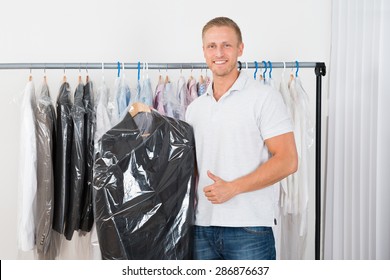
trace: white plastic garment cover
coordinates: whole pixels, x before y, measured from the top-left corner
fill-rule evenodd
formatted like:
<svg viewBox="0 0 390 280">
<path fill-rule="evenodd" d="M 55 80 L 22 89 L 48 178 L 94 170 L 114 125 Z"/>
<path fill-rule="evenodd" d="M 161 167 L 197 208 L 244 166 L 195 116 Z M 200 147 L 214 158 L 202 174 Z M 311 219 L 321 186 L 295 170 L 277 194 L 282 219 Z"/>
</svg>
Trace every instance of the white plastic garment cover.
<svg viewBox="0 0 390 280">
<path fill-rule="evenodd" d="M 184 76 L 180 76 L 179 80 L 177 82 L 177 92 L 176 97 L 178 105 L 178 110 L 179 116 L 178 116 L 180 120 L 184 120 L 185 118 L 185 112 L 187 107 L 189 103 L 188 97 L 188 93 L 186 83 Z"/>
<path fill-rule="evenodd" d="M 177 94 L 175 90 L 175 88 L 172 82 L 168 81 L 165 85 L 164 91 L 163 93 L 164 109 L 166 116 L 182 120 L 184 119 L 184 113 L 180 105 Z"/>
<path fill-rule="evenodd" d="M 164 260 L 179 259 L 190 259 L 192 255 L 192 228 L 194 216 L 194 192 L 195 182 L 194 173 L 195 157 L 193 132 L 190 125 L 182 121 L 163 116 L 153 109 L 151 112 L 140 112 L 133 117 L 129 112 L 120 123 L 103 135 L 97 144 L 94 168 L 94 195 L 96 227 L 103 259 L 160 259 Z"/>
<path fill-rule="evenodd" d="M 126 80 L 125 76 L 122 71 L 119 77 L 115 80 L 114 91 L 116 98 L 117 105 L 118 111 L 118 120 L 122 119 L 123 115 L 124 114 L 125 114 L 128 107 L 130 103 L 131 97 L 131 92 L 128 84 Z M 117 123 L 113 123 L 114 126 Z"/>
<path fill-rule="evenodd" d="M 187 86 L 186 84 L 187 90 L 187 95 L 188 93 L 187 100 L 187 105 L 186 110 L 188 106 L 188 105 L 198 97 L 197 90 L 197 84 L 196 79 L 192 76 L 191 75 L 188 81 L 187 82 Z"/>
<path fill-rule="evenodd" d="M 55 138 L 56 134 L 55 127 L 56 120 L 55 111 L 49 93 L 49 89 L 46 81 L 43 82 L 40 94 L 37 99 L 36 116 L 36 135 L 37 157 L 37 214 L 36 237 L 36 246 L 39 259 L 54 259 L 55 255 L 55 245 L 52 232 L 53 211 L 54 199 L 54 171 L 53 162 L 55 147 Z"/>
<path fill-rule="evenodd" d="M 97 97 L 95 100 L 96 116 L 96 130 L 94 135 L 95 143 L 100 139 L 102 135 L 108 131 L 112 126 L 111 125 L 111 121 L 110 119 L 108 106 L 111 105 L 112 108 L 114 108 L 114 103 L 109 101 L 110 97 L 110 92 L 104 80 L 103 80 L 98 90 Z"/>
<path fill-rule="evenodd" d="M 147 78 L 143 80 L 142 87 L 140 93 L 140 98 L 138 101 L 147 105 L 151 107 L 153 106 L 153 92 L 151 84 L 150 78 Z"/>
<path fill-rule="evenodd" d="M 36 203 L 37 181 L 37 161 L 36 142 L 35 123 L 34 110 L 36 106 L 35 88 L 33 82 L 29 81 L 26 86 L 23 94 L 21 104 L 20 151 L 19 165 L 18 208 L 18 246 L 20 250 L 25 251 L 33 250 L 35 245 L 36 215 Z"/>
<path fill-rule="evenodd" d="M 289 88 L 291 99 L 291 112 L 294 125 L 294 133 L 298 156 L 298 168 L 297 172 L 289 176 L 285 185 L 281 193 L 281 202 L 282 209 L 281 230 L 282 234 L 281 239 L 281 259 L 301 259 L 303 255 L 306 244 L 308 210 L 309 192 L 309 163 L 310 157 L 309 153 L 314 141 L 314 130 L 310 116 L 308 95 L 303 88 L 299 77 L 293 77 L 290 81 Z"/>
</svg>

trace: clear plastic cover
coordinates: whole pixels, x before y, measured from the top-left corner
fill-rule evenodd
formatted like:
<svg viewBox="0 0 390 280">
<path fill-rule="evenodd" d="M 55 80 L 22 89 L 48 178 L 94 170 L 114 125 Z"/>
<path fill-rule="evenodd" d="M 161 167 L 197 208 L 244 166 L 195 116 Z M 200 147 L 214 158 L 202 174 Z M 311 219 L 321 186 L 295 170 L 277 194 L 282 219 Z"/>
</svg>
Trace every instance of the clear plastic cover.
<svg viewBox="0 0 390 280">
<path fill-rule="evenodd" d="M 83 102 L 84 87 L 83 83 L 79 83 L 74 95 L 74 103 L 70 112 L 73 124 L 73 129 L 71 149 L 70 174 L 71 179 L 68 188 L 69 193 L 68 212 L 66 216 L 65 230 L 64 234 L 67 240 L 71 240 L 75 230 L 78 230 L 80 221 L 81 202 L 84 183 L 84 179 L 86 170 L 85 161 L 85 139 L 84 135 L 85 125 L 85 110 Z"/>
<path fill-rule="evenodd" d="M 163 116 L 154 110 L 148 112 L 136 109 L 132 106 L 131 111 L 114 127 L 101 137 L 96 146 L 94 169 L 94 195 L 96 228 L 103 259 L 160 259 L 164 260 L 179 259 L 191 259 L 192 230 L 195 200 L 194 195 L 195 180 L 194 173 L 195 158 L 193 130 L 190 125 L 182 121 Z"/>
<path fill-rule="evenodd" d="M 36 237 L 36 246 L 39 259 L 53 259 L 55 256 L 55 244 L 53 240 L 52 227 L 54 199 L 54 171 L 53 160 L 55 148 L 55 137 L 56 133 L 55 126 L 56 120 L 55 111 L 51 101 L 48 85 L 44 82 L 42 86 L 41 92 L 37 100 L 36 115 L 36 137 L 37 159 L 37 214 Z"/>
</svg>

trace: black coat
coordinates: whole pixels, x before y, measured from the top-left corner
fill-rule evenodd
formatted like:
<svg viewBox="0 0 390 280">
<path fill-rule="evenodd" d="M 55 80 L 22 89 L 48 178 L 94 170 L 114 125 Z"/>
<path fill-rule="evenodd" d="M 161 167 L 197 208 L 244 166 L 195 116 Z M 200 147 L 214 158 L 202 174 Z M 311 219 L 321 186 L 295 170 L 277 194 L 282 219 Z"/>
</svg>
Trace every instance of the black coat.
<svg viewBox="0 0 390 280">
<path fill-rule="evenodd" d="M 149 113 L 138 113 L 134 118 L 129 114 L 117 125 L 109 131 L 99 140 L 94 167 L 94 189 L 95 217 L 99 242 L 103 259 L 190 259 L 192 254 L 192 227 L 194 218 L 194 189 L 195 185 L 194 170 L 195 158 L 193 130 L 190 125 L 184 122 L 161 116 L 157 111 Z"/>
<path fill-rule="evenodd" d="M 53 229 L 60 233 L 63 233 L 65 228 L 65 223 L 68 210 L 69 200 L 69 187 L 71 179 L 71 172 L 70 168 L 72 140 L 73 128 L 71 114 L 72 105 L 70 99 L 70 88 L 68 83 L 64 82 L 61 86 L 57 102 L 57 128 L 56 147 L 54 167 L 54 202 L 53 225 Z"/>
</svg>

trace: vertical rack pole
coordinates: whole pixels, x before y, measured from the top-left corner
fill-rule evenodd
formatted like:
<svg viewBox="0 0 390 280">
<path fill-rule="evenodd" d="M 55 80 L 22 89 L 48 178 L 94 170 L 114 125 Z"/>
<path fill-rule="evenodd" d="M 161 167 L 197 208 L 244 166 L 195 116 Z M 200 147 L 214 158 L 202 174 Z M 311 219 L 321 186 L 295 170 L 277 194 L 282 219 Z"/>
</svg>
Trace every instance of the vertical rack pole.
<svg viewBox="0 0 390 280">
<path fill-rule="evenodd" d="M 326 67 L 324 63 L 316 63 L 315 71 L 316 77 L 316 136 L 315 159 L 315 222 L 315 260 L 321 260 L 321 127 L 322 115 L 321 111 L 322 97 L 322 76 L 325 76 L 326 72 Z"/>
</svg>

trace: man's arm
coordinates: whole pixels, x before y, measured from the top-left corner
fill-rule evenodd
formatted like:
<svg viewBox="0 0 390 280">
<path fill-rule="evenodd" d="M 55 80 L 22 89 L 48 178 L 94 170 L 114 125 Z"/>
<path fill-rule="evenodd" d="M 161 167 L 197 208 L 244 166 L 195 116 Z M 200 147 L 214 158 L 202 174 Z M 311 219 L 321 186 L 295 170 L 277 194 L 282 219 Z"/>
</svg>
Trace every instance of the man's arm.
<svg viewBox="0 0 390 280">
<path fill-rule="evenodd" d="M 265 143 L 268 149 L 271 154 L 271 158 L 252 172 L 244 176 L 231 181 L 225 181 L 208 171 L 208 176 L 215 182 L 211 185 L 207 186 L 203 189 L 208 200 L 214 204 L 219 204 L 227 201 L 238 194 L 258 190 L 274 184 L 296 171 L 298 166 L 298 158 L 293 131 L 265 140 Z"/>
</svg>

